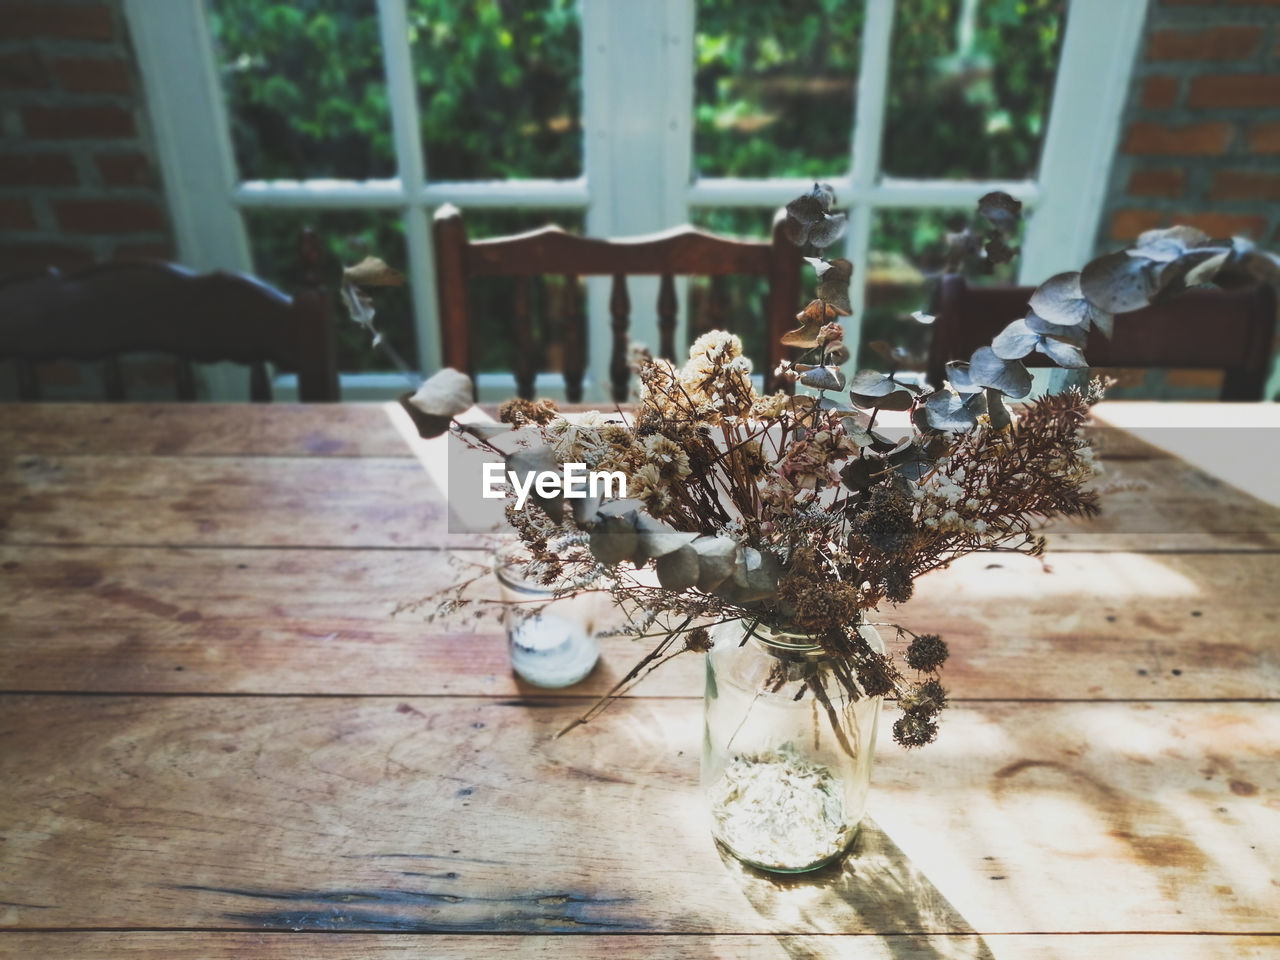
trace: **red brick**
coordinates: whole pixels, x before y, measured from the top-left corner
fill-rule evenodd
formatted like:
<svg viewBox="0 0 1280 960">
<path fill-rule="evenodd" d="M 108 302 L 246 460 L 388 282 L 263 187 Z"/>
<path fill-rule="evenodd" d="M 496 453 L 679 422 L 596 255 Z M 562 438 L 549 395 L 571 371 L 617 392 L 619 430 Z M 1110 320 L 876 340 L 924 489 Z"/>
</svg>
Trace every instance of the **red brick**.
<svg viewBox="0 0 1280 960">
<path fill-rule="evenodd" d="M 133 114 L 128 110 L 113 106 L 63 107 L 27 106 L 22 109 L 22 117 L 27 136 L 33 138 L 57 139 L 133 137 L 136 132 Z"/>
<path fill-rule="evenodd" d="M 1134 171 L 1125 190 L 1129 195 L 1142 196 L 1178 197 L 1183 194 L 1185 183 L 1185 173 L 1180 169 L 1143 169 Z"/>
<path fill-rule="evenodd" d="M 132 88 L 131 67 L 127 61 L 119 59 L 76 58 L 55 60 L 52 64 L 52 71 L 63 89 L 74 92 L 128 93 Z"/>
<path fill-rule="evenodd" d="M 81 245 L 50 243 L 34 243 L 32 244 L 7 244 L 0 247 L 0 275 L 36 270 L 48 266 L 54 266 L 64 269 L 70 269 L 90 264 L 94 259 L 92 251 L 87 247 Z"/>
<path fill-rule="evenodd" d="M 111 40 L 114 35 L 114 25 L 110 8 L 104 4 L 56 5 L 45 3 L 26 2 L 22 3 L 0 3 L 0 38 L 17 39 L 48 37 L 97 41 Z"/>
<path fill-rule="evenodd" d="M 155 183 L 154 175 L 148 158 L 141 153 L 121 153 L 99 154 L 94 159 L 103 183 L 110 186 L 128 186 L 151 185 Z"/>
<path fill-rule="evenodd" d="M 1280 201 L 1280 173 L 1273 173 L 1249 170 L 1223 170 L 1215 173 L 1213 183 L 1211 197 L 1216 200 L 1245 200 Z"/>
<path fill-rule="evenodd" d="M 96 200 L 68 200 L 55 201 L 54 208 L 59 225 L 63 230 L 74 233 L 119 233 L 156 231 L 165 229 L 165 218 L 159 207 L 148 201 L 106 199 Z"/>
<path fill-rule="evenodd" d="M 44 65 L 39 55 L 33 51 L 25 50 L 0 56 L 0 90 L 24 90 L 48 88 L 50 85 Z"/>
<path fill-rule="evenodd" d="M 1267 217 L 1260 215 L 1236 214 L 1226 214 L 1214 212 L 1172 214 L 1171 223 L 1188 225 L 1199 229 L 1213 237 L 1224 237 L 1242 235 L 1257 239 L 1261 236 L 1267 225 Z"/>
<path fill-rule="evenodd" d="M 1153 109 L 1161 109 L 1173 106 L 1176 102 L 1181 82 L 1178 77 L 1161 75 L 1148 77 L 1143 82 L 1141 103 L 1144 108 Z"/>
<path fill-rule="evenodd" d="M 117 246 L 113 252 L 113 259 L 120 260 L 150 260 L 171 261 L 175 260 L 173 248 L 167 243 L 145 243 L 143 244 L 122 244 Z"/>
<path fill-rule="evenodd" d="M 1263 27 L 1239 25 L 1189 30 L 1159 30 L 1152 35 L 1148 44 L 1146 54 L 1148 60 L 1234 60 L 1252 56 L 1257 52 L 1263 33 Z"/>
<path fill-rule="evenodd" d="M 1215 155 L 1225 151 L 1231 138 L 1232 126 L 1226 123 L 1218 122 L 1173 126 L 1139 121 L 1129 126 L 1124 145 L 1124 152 L 1132 154 L 1159 154 L 1175 156 L 1196 155 Z"/>
<path fill-rule="evenodd" d="M 1255 153 L 1269 154 L 1280 153 L 1280 123 L 1254 124 L 1249 130 L 1248 137 L 1251 151 Z"/>
<path fill-rule="evenodd" d="M 1112 238 L 1126 241 L 1135 239 L 1144 231 L 1158 227 L 1163 224 L 1163 214 L 1159 211 L 1126 209 L 1115 211 L 1112 216 L 1110 232 Z"/>
<path fill-rule="evenodd" d="M 1267 107 L 1280 107 L 1280 74 L 1263 73 L 1199 76 L 1192 78 L 1188 96 L 1188 106 L 1219 108 L 1242 107 L 1250 108 Z"/>
<path fill-rule="evenodd" d="M 0 228 L 16 230 L 34 229 L 36 225 L 34 214 L 29 202 L 25 199 L 17 198 L 2 198 L 0 202 Z"/>
<path fill-rule="evenodd" d="M 8 153 L 0 155 L 0 186 L 72 186 L 79 181 L 71 158 L 64 154 L 41 154 Z"/>
</svg>

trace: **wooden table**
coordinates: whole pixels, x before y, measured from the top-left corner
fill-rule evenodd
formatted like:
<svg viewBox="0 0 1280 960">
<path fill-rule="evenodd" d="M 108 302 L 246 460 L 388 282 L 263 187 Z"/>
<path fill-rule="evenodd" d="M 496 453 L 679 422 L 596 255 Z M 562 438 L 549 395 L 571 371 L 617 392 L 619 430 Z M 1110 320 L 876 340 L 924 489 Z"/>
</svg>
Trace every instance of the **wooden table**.
<svg viewBox="0 0 1280 960">
<path fill-rule="evenodd" d="M 635 648 L 609 640 L 601 668 L 573 695 L 554 695 L 514 682 L 495 626 L 441 628 L 396 607 L 435 594 L 484 554 L 442 532 L 442 501 L 392 412 L 382 406 L 0 406 L 0 957 L 536 957 L 816 957 L 1213 958 L 1280 954 L 1280 610 L 1280 497 L 1274 496 L 1280 422 L 1276 407 L 1106 405 L 1101 414 L 1132 429 L 1107 432 L 1108 511 L 1094 526 L 1057 526 L 1048 565 L 1009 554 L 971 557 L 921 582 L 901 621 L 946 635 L 953 653 L 945 675 L 954 699 L 936 745 L 908 754 L 882 736 L 864 837 L 844 866 L 793 882 L 744 871 L 711 844 L 697 786 L 702 672 L 697 660 L 671 663 L 598 720 L 557 741 L 550 736 L 631 664 Z M 1215 450 L 1214 467 L 1253 490 L 1249 495 L 1149 443 Z M 1170 431 L 1199 417 L 1236 433 Z"/>
</svg>

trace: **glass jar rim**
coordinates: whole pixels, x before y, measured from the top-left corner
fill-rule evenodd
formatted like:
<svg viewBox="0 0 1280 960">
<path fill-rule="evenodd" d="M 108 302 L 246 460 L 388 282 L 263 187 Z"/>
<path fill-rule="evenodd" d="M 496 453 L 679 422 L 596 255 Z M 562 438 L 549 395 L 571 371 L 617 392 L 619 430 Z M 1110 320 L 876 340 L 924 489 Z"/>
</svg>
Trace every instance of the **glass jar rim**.
<svg viewBox="0 0 1280 960">
<path fill-rule="evenodd" d="M 492 560 L 493 572 L 501 584 L 515 592 L 550 597 L 555 596 L 556 588 L 531 579 L 527 575 L 528 566 L 532 559 L 523 548 L 523 543 L 512 543 L 495 549 Z"/>
<path fill-rule="evenodd" d="M 761 623 L 756 628 L 750 639 L 759 641 L 761 645 L 780 653 L 788 654 L 821 654 L 827 652 L 818 640 L 821 634 L 799 630 L 790 630 Z M 878 630 L 870 624 L 863 622 L 858 625 L 857 629 L 875 652 L 883 654 L 885 650 L 884 644 Z M 867 636 L 868 631 L 874 639 Z"/>
</svg>

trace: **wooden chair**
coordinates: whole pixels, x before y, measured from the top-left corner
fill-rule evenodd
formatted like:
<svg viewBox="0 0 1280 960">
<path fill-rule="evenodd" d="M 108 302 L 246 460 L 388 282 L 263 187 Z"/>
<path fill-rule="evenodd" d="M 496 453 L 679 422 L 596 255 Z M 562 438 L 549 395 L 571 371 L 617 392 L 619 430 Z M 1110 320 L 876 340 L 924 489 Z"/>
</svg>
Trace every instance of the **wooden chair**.
<svg viewBox="0 0 1280 960">
<path fill-rule="evenodd" d="M 1276 297 L 1273 288 L 1261 286 L 1237 290 L 1193 289 L 1168 300 L 1115 318 L 1114 336 L 1109 340 L 1090 330 L 1085 355 L 1094 367 L 1198 369 L 1223 370 L 1221 400 L 1261 400 L 1270 370 L 1276 323 Z M 936 317 L 928 364 L 928 379 L 934 386 L 943 383 L 947 361 L 968 359 L 974 350 L 988 343 L 1007 323 L 1026 315 L 1033 287 L 969 287 L 961 275 L 943 276 L 934 309 Z M 1024 359 L 1028 366 L 1055 366 L 1051 360 L 1037 352 Z"/>
<path fill-rule="evenodd" d="M 199 275 L 173 264 L 158 262 L 105 263 L 65 275 L 53 268 L 0 283 L 0 357 L 17 361 L 19 398 L 39 400 L 41 393 L 36 364 L 58 360 L 103 361 L 106 400 L 126 399 L 120 356 L 140 352 L 169 354 L 176 358 L 176 393 L 181 401 L 197 399 L 192 362 L 232 361 L 250 366 L 250 394 L 253 401 L 271 401 L 268 361 L 297 372 L 299 398 L 304 401 L 338 401 L 339 394 L 334 337 L 326 292 L 312 272 L 305 290 L 292 298 L 252 277 L 221 272 Z M 315 263 L 315 240 L 309 240 L 306 258 Z"/>
<path fill-rule="evenodd" d="M 771 242 L 730 240 L 687 226 L 644 237 L 609 240 L 578 237 L 553 225 L 515 236 L 469 241 L 461 211 L 446 204 L 434 216 L 434 249 L 444 363 L 467 373 L 474 372 L 468 279 L 483 276 L 504 276 L 517 278 L 511 330 L 516 349 L 515 373 L 519 395 L 532 398 L 537 365 L 528 306 L 529 277 L 562 275 L 572 295 L 563 298 L 575 315 L 566 317 L 563 372 L 569 402 L 581 401 L 586 352 L 586 325 L 577 291 L 580 276 L 612 276 L 610 303 L 612 348 L 609 374 L 614 400 L 622 403 L 628 397 L 628 336 L 630 304 L 626 277 L 652 274 L 661 277 L 657 306 L 660 356 L 674 359 L 677 304 L 675 276 L 753 275 L 766 278 L 770 287 L 766 311 L 768 380 L 784 352 L 777 339 L 794 327 L 800 289 L 800 251 L 784 236 L 782 210 L 774 220 Z"/>
</svg>

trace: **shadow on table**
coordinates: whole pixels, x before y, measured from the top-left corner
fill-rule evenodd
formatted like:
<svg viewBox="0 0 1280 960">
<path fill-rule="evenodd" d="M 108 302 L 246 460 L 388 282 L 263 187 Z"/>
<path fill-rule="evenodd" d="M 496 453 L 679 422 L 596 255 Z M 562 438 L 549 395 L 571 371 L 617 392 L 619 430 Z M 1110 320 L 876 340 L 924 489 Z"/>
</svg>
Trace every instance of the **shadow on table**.
<svg viewBox="0 0 1280 960">
<path fill-rule="evenodd" d="M 881 932 L 881 936 L 867 936 L 867 947 L 858 949 L 858 957 L 883 957 L 898 960 L 928 960 L 932 958 L 994 960 L 994 955 L 983 939 L 895 843 L 869 818 L 864 819 L 852 850 L 840 862 L 807 874 L 789 876 L 764 872 L 744 865 L 721 847 L 721 859 L 751 905 L 776 929 L 799 929 L 821 934 L 859 933 L 867 929 Z M 848 940 L 841 937 L 841 944 L 824 945 L 824 936 L 778 937 L 779 945 L 795 960 L 824 960 L 847 948 Z M 831 918 L 851 915 L 857 918 L 850 929 L 832 928 Z"/>
</svg>

